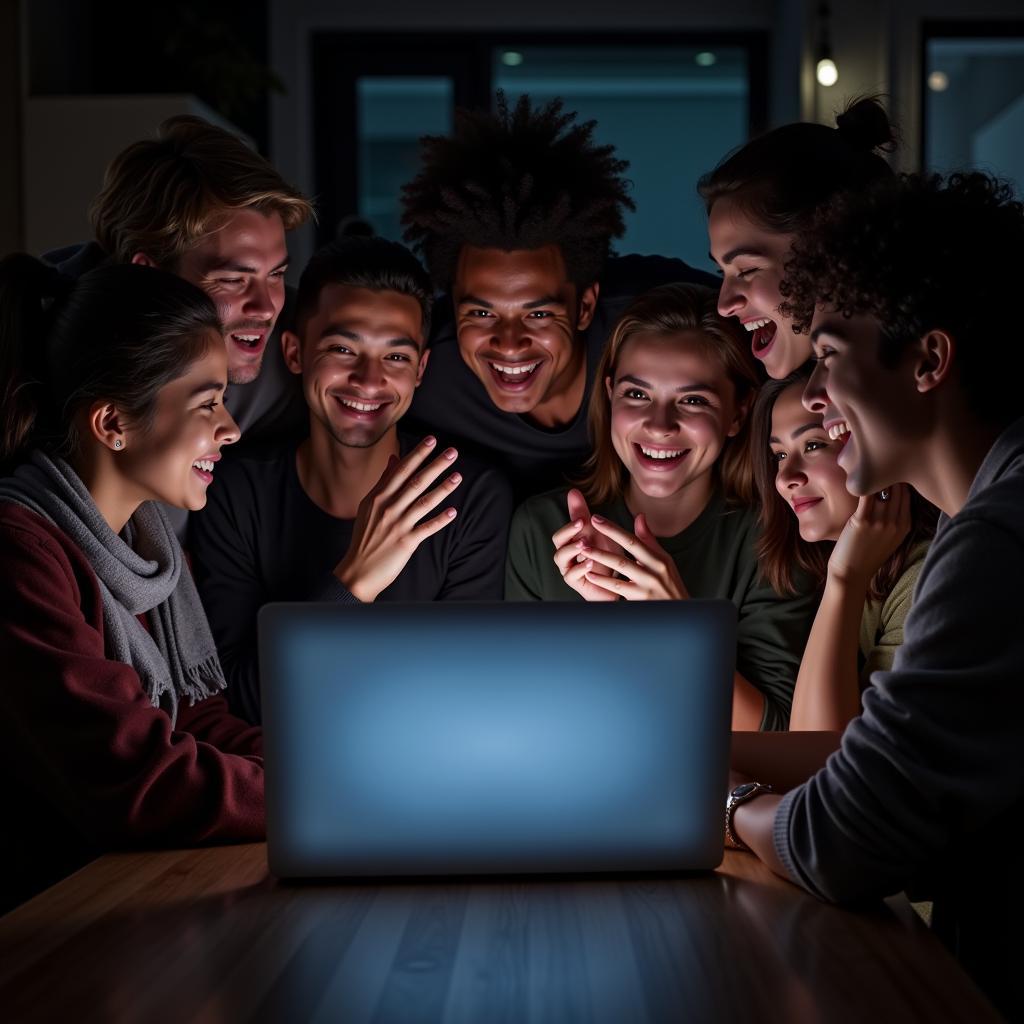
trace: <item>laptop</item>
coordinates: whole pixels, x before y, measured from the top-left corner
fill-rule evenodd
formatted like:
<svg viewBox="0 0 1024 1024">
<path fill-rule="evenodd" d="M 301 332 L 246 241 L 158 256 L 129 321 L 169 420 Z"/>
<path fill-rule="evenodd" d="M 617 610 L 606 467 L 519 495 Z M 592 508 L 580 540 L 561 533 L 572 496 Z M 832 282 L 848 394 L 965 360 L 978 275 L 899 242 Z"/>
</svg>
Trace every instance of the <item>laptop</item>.
<svg viewBox="0 0 1024 1024">
<path fill-rule="evenodd" d="M 258 615 L 264 737 L 268 855 L 271 872 L 282 878 L 697 870 L 715 868 L 722 860 L 737 616 L 730 601 L 555 603 L 269 604 Z"/>
</svg>

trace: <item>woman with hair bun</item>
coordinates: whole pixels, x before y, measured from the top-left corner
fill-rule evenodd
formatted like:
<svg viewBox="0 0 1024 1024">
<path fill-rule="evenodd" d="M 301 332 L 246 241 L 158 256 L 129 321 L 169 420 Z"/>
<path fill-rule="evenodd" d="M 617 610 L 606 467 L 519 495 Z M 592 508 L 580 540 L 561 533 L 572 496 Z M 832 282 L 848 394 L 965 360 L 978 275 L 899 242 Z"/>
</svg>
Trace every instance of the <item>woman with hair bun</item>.
<svg viewBox="0 0 1024 1024">
<path fill-rule="evenodd" d="M 840 191 L 861 189 L 871 182 L 893 174 L 881 153 L 895 148 L 895 131 L 880 103 L 872 97 L 853 101 L 837 118 L 835 128 L 813 123 L 796 123 L 779 127 L 745 144 L 699 180 L 698 191 L 705 204 L 712 256 L 724 275 L 718 305 L 721 315 L 736 317 L 750 334 L 752 352 L 772 378 L 783 379 L 811 356 L 810 338 L 795 333 L 790 321 L 778 312 L 784 297 L 780 289 L 792 241 L 820 205 Z"/>
<path fill-rule="evenodd" d="M 237 427 L 222 405 L 228 361 L 216 308 L 201 290 L 176 276 L 142 266 L 118 265 L 93 270 L 74 284 L 26 254 L 0 260 L 0 460 L 11 473 L 0 479 L 0 660 L 7 669 L 0 693 L 1 765 L 11 785 L 0 851 L 4 865 L 0 909 L 6 909 L 108 848 L 129 845 L 172 845 L 260 839 L 264 830 L 262 732 L 230 716 L 221 693 L 225 684 L 212 636 L 180 547 L 160 502 L 192 510 L 203 508 L 221 447 L 238 439 Z"/>
</svg>

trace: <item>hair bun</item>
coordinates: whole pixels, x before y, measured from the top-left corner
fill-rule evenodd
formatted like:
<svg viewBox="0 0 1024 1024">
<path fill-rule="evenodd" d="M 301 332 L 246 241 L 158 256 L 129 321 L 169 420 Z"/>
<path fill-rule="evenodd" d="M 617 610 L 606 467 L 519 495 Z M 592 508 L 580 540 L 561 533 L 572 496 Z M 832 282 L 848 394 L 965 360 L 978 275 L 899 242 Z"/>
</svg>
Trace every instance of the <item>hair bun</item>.
<svg viewBox="0 0 1024 1024">
<path fill-rule="evenodd" d="M 867 152 L 880 149 L 888 152 L 895 148 L 897 142 L 894 128 L 880 102 L 875 97 L 865 97 L 851 102 L 847 107 L 836 119 L 836 127 L 843 139 L 855 149 Z"/>
</svg>

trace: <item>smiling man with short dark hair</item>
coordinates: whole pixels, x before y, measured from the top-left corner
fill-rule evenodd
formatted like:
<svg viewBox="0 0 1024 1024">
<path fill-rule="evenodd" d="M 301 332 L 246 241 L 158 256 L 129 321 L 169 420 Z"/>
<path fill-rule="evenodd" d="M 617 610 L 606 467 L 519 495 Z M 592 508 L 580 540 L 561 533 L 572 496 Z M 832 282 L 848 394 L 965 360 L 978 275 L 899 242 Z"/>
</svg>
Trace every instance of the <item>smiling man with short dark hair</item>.
<svg viewBox="0 0 1024 1024">
<path fill-rule="evenodd" d="M 343 601 L 500 600 L 512 494 L 502 476 L 431 437 L 417 438 L 398 429 L 431 356 L 425 345 L 431 301 L 430 281 L 414 256 L 400 244 L 377 238 L 351 237 L 322 248 L 308 264 L 299 286 L 295 330 L 284 332 L 285 362 L 302 381 L 311 429 L 307 440 L 243 453 L 224 465 L 205 511 L 193 519 L 191 538 L 198 583 L 230 687 L 229 696 L 239 714 L 255 722 L 260 719 L 255 613 L 268 601 L 336 600 Z"/>
</svg>

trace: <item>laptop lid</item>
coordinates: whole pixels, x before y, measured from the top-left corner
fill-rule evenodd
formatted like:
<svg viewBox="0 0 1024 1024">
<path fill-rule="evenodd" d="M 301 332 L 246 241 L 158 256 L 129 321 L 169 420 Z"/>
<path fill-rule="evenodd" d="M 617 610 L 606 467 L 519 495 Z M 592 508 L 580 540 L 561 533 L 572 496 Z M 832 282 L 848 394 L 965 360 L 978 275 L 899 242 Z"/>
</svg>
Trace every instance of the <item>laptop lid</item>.
<svg viewBox="0 0 1024 1024">
<path fill-rule="evenodd" d="M 259 614 L 269 862 L 274 875 L 292 877 L 711 869 L 721 862 L 735 653 L 736 610 L 728 601 L 573 604 L 548 603 L 296 604 L 267 604 Z"/>
</svg>

